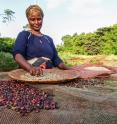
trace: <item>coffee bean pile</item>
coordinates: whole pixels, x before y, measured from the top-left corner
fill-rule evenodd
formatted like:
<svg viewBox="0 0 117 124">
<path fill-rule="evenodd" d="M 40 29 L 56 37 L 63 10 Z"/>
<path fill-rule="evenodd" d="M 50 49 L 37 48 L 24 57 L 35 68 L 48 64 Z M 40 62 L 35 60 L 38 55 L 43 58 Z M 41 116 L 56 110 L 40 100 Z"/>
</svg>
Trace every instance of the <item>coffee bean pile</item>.
<svg viewBox="0 0 117 124">
<path fill-rule="evenodd" d="M 76 79 L 72 81 L 70 81 L 66 83 L 62 84 L 65 86 L 70 87 L 81 88 L 88 87 L 94 85 L 92 86 L 97 85 L 103 85 L 105 81 L 104 79 L 95 78 L 93 79 Z"/>
<path fill-rule="evenodd" d="M 14 81 L 0 81 L 0 107 L 5 106 L 7 108 L 12 109 L 18 112 L 23 116 L 33 111 L 38 112 L 42 109 L 55 109 L 56 107 L 56 103 L 57 102 L 53 101 L 53 95 L 49 94 L 46 92 L 42 90 L 40 90 L 34 87 L 24 84 L 20 82 Z"/>
</svg>

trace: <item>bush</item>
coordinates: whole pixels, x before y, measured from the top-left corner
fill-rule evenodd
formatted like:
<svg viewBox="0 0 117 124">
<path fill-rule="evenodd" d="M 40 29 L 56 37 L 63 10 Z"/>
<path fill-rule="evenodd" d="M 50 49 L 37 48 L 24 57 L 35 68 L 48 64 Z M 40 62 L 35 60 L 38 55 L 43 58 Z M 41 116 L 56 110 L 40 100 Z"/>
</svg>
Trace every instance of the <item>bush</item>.
<svg viewBox="0 0 117 124">
<path fill-rule="evenodd" d="M 13 53 L 12 52 L 12 48 L 14 44 L 15 40 L 16 39 L 8 38 L 0 38 L 0 51 L 5 52 Z"/>
<path fill-rule="evenodd" d="M 10 53 L 0 52 L 0 71 L 8 71 L 18 68 L 18 66 L 14 60 L 13 57 Z"/>
</svg>

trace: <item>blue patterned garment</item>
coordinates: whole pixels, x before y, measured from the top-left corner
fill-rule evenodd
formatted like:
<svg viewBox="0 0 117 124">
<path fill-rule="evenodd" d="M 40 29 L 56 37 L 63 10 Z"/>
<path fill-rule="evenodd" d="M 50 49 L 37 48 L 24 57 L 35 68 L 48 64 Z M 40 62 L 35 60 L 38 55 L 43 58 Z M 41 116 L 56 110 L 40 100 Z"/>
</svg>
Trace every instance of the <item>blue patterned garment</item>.
<svg viewBox="0 0 117 124">
<path fill-rule="evenodd" d="M 54 66 L 55 67 L 59 65 L 62 61 L 58 55 L 57 51 L 53 42 L 52 38 L 46 35 L 39 36 L 35 35 L 28 31 L 23 31 L 19 33 L 16 39 L 16 41 L 13 48 L 13 55 L 15 58 L 15 55 L 19 53 L 27 60 L 34 59 L 32 58 L 39 57 L 45 57 L 49 58 L 52 62 L 50 66 L 50 68 Z"/>
</svg>

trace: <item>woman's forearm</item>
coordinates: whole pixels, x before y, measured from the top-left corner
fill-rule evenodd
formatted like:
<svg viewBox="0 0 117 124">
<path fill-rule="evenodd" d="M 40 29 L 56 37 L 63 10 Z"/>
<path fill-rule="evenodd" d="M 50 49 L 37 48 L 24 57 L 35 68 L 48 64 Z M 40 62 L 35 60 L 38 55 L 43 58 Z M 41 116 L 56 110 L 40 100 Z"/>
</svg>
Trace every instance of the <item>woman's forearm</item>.
<svg viewBox="0 0 117 124">
<path fill-rule="evenodd" d="M 31 63 L 30 65 L 21 54 L 16 54 L 15 58 L 16 62 L 20 65 L 20 67 L 28 71 L 29 71 L 32 66 L 31 67 Z"/>
</svg>

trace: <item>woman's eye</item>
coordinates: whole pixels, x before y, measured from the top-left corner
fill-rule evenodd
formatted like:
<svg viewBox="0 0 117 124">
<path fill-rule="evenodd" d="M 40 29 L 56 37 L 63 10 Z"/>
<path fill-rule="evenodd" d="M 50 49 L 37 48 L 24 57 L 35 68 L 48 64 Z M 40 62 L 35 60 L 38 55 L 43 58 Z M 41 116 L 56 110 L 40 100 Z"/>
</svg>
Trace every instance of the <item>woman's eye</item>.
<svg viewBox="0 0 117 124">
<path fill-rule="evenodd" d="M 36 19 L 31 19 L 29 20 L 34 21 Z"/>
<path fill-rule="evenodd" d="M 30 18 L 30 21 L 39 21 L 43 19 L 40 18 Z"/>
</svg>

